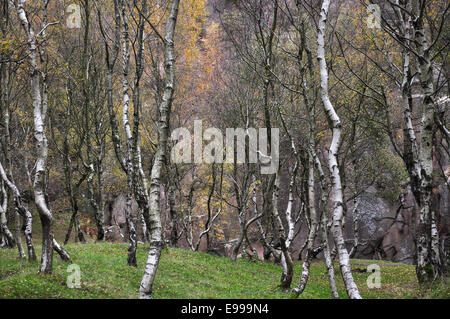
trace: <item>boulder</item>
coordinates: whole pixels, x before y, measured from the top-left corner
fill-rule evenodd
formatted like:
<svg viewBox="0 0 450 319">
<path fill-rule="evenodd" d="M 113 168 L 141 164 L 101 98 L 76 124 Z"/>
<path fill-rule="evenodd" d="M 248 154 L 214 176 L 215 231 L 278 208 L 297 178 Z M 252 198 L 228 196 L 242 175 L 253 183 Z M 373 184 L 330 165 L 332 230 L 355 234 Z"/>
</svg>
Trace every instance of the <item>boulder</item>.
<svg viewBox="0 0 450 319">
<path fill-rule="evenodd" d="M 412 231 L 412 217 L 417 208 L 414 201 L 412 193 L 408 192 L 405 196 L 404 206 L 400 208 L 381 198 L 375 196 L 375 192 L 370 190 L 359 197 L 359 236 L 361 245 L 358 249 L 355 258 L 372 259 L 382 258 L 396 262 L 412 263 L 414 256 L 414 241 Z M 351 219 L 353 217 L 349 216 L 349 220 L 346 226 L 346 238 L 353 238 L 353 227 Z M 351 241 L 348 248 L 351 249 Z"/>
<path fill-rule="evenodd" d="M 115 242 L 127 242 L 127 237 L 126 239 L 122 232 L 122 231 L 119 226 L 114 225 L 112 226 L 106 226 L 105 229 L 105 239 L 106 241 Z"/>
<path fill-rule="evenodd" d="M 128 232 L 126 222 L 125 212 L 126 200 L 126 195 L 120 194 L 112 200 L 108 201 L 105 205 L 104 216 L 106 233 L 105 234 L 105 239 L 109 241 L 118 242 L 128 242 Z M 142 225 L 138 206 L 137 202 L 133 198 L 132 203 L 131 215 L 137 234 L 137 239 L 143 242 L 143 236 Z"/>
</svg>

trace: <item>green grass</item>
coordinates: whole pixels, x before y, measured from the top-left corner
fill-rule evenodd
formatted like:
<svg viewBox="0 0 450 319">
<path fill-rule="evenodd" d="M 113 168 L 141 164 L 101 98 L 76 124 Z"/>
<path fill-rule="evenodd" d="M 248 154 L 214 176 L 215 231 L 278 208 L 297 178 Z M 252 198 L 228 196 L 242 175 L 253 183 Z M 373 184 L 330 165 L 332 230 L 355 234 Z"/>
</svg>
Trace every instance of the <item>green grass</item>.
<svg viewBox="0 0 450 319">
<path fill-rule="evenodd" d="M 67 270 L 68 265 L 61 262 L 58 256 L 54 255 L 54 273 L 50 275 L 37 274 L 39 263 L 30 264 L 25 260 L 19 260 L 15 249 L 0 249 L 0 298 L 137 298 L 147 254 L 148 245 L 139 247 L 137 256 L 139 268 L 126 266 L 127 244 L 89 243 L 87 244 L 73 244 L 65 246 L 72 258 L 72 262 L 78 264 L 81 269 L 81 289 L 70 289 L 66 286 Z M 233 263 L 230 259 L 178 249 L 169 249 L 163 251 L 154 287 L 154 298 L 289 298 L 291 294 L 283 292 L 278 288 L 282 267 L 269 262 L 251 261 L 243 259 Z M 366 269 L 366 264 L 379 263 L 381 267 L 381 289 L 368 289 L 366 282 L 369 273 L 353 273 L 363 298 L 450 298 L 449 282 L 443 283 L 431 289 L 420 290 L 415 275 L 414 266 L 371 260 L 352 260 L 352 268 Z M 326 270 L 323 261 L 315 260 L 312 265 L 311 276 L 308 285 L 301 298 L 330 298 L 330 292 Z M 301 263 L 296 262 L 293 285 L 297 284 L 301 273 Z M 340 296 L 347 297 L 339 273 L 337 279 Z M 336 263 L 335 268 L 338 273 L 339 268 Z M 38 257 L 41 250 L 37 247 Z"/>
</svg>

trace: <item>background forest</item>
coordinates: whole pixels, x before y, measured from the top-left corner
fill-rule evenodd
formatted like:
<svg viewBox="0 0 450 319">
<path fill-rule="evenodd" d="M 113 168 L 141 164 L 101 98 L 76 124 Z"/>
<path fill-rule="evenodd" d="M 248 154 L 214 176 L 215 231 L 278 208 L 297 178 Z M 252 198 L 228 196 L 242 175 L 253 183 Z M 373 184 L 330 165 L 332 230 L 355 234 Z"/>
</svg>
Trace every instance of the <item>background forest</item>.
<svg viewBox="0 0 450 319">
<path fill-rule="evenodd" d="M 129 265 L 130 296 L 152 299 L 160 272 L 171 286 L 177 286 L 168 273 L 177 272 L 177 258 L 199 262 L 208 268 L 235 267 L 244 286 L 252 263 L 264 262 L 262 268 L 279 286 L 273 294 L 300 296 L 309 284 L 316 288 L 315 275 L 327 274 L 319 296 L 306 291 L 307 297 L 372 297 L 352 265 L 360 259 L 367 263 L 393 262 L 413 265 L 401 279 L 422 287 L 443 282 L 443 297 L 449 298 L 450 237 L 449 66 L 449 1 L 401 0 L 372 1 L 338 0 L 2 0 L 0 10 L 0 290 L 4 296 L 15 296 L 7 277 L 22 267 L 48 275 L 46 281 L 64 271 L 59 260 L 73 265 L 109 255 L 111 264 Z M 173 160 L 174 129 L 182 127 L 194 133 L 194 121 L 202 121 L 203 131 L 213 126 L 225 134 L 227 128 L 268 128 L 267 156 L 279 148 L 279 166 L 274 174 L 261 174 L 262 163 L 249 163 L 250 150 L 246 147 L 244 163 L 178 163 Z M 207 146 L 212 137 L 203 133 L 203 143 L 192 142 L 193 148 Z M 200 271 L 186 260 L 189 276 Z M 280 141 L 275 146 L 271 134 L 277 127 Z M 227 257 L 216 265 L 209 255 Z M 259 286 L 251 297 L 266 297 Z M 173 264 L 163 258 L 164 254 L 172 254 Z M 199 252 L 191 254 L 175 248 Z"/>
</svg>

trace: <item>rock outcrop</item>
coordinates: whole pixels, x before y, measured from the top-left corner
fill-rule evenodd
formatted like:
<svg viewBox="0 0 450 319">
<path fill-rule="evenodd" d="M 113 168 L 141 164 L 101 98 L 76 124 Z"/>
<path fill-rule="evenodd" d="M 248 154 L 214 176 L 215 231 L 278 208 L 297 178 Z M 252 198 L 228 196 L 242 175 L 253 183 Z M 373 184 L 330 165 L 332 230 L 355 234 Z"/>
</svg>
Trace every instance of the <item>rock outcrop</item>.
<svg viewBox="0 0 450 319">
<path fill-rule="evenodd" d="M 128 242 L 128 234 L 125 215 L 125 204 L 126 200 L 125 195 L 121 194 L 113 200 L 107 201 L 105 207 L 104 213 L 105 229 L 105 240 L 115 242 Z M 132 206 L 132 219 L 136 228 L 138 241 L 143 241 L 143 234 L 141 220 L 137 202 L 133 199 Z"/>
</svg>

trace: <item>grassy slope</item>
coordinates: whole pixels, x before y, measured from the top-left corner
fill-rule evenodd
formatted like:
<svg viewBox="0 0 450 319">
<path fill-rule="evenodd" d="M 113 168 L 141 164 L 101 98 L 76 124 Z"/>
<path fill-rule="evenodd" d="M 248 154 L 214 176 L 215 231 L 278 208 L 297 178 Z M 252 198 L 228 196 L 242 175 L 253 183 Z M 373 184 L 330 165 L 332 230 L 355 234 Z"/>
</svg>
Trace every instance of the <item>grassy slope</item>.
<svg viewBox="0 0 450 319">
<path fill-rule="evenodd" d="M 73 262 L 79 265 L 82 272 L 80 289 L 70 289 L 66 287 L 67 264 L 62 263 L 56 254 L 54 261 L 54 275 L 37 275 L 38 263 L 30 264 L 24 260 L 18 260 L 16 250 L 0 250 L 0 298 L 137 298 L 148 246 L 140 246 L 138 250 L 138 269 L 126 266 L 127 244 L 91 243 L 88 244 L 73 244 L 66 246 L 72 257 Z M 272 263 L 242 260 L 232 263 L 229 258 L 224 258 L 178 249 L 170 249 L 163 252 L 154 288 L 154 298 L 289 298 L 289 294 L 283 293 L 277 288 L 281 272 L 281 267 Z M 382 289 L 368 289 L 366 283 L 368 273 L 354 273 L 357 283 L 364 298 L 414 298 L 419 297 L 450 298 L 449 282 L 426 292 L 419 293 L 413 266 L 375 261 L 352 260 L 352 268 L 364 268 L 369 263 L 381 263 Z M 330 294 L 326 270 L 322 261 L 317 260 L 313 262 L 311 278 L 301 298 L 329 298 Z M 301 264 L 297 262 L 295 266 L 294 285 L 298 282 L 301 271 Z M 338 275 L 339 294 L 344 298 L 345 292 L 340 275 Z M 38 246 L 38 257 L 41 252 Z"/>
</svg>

